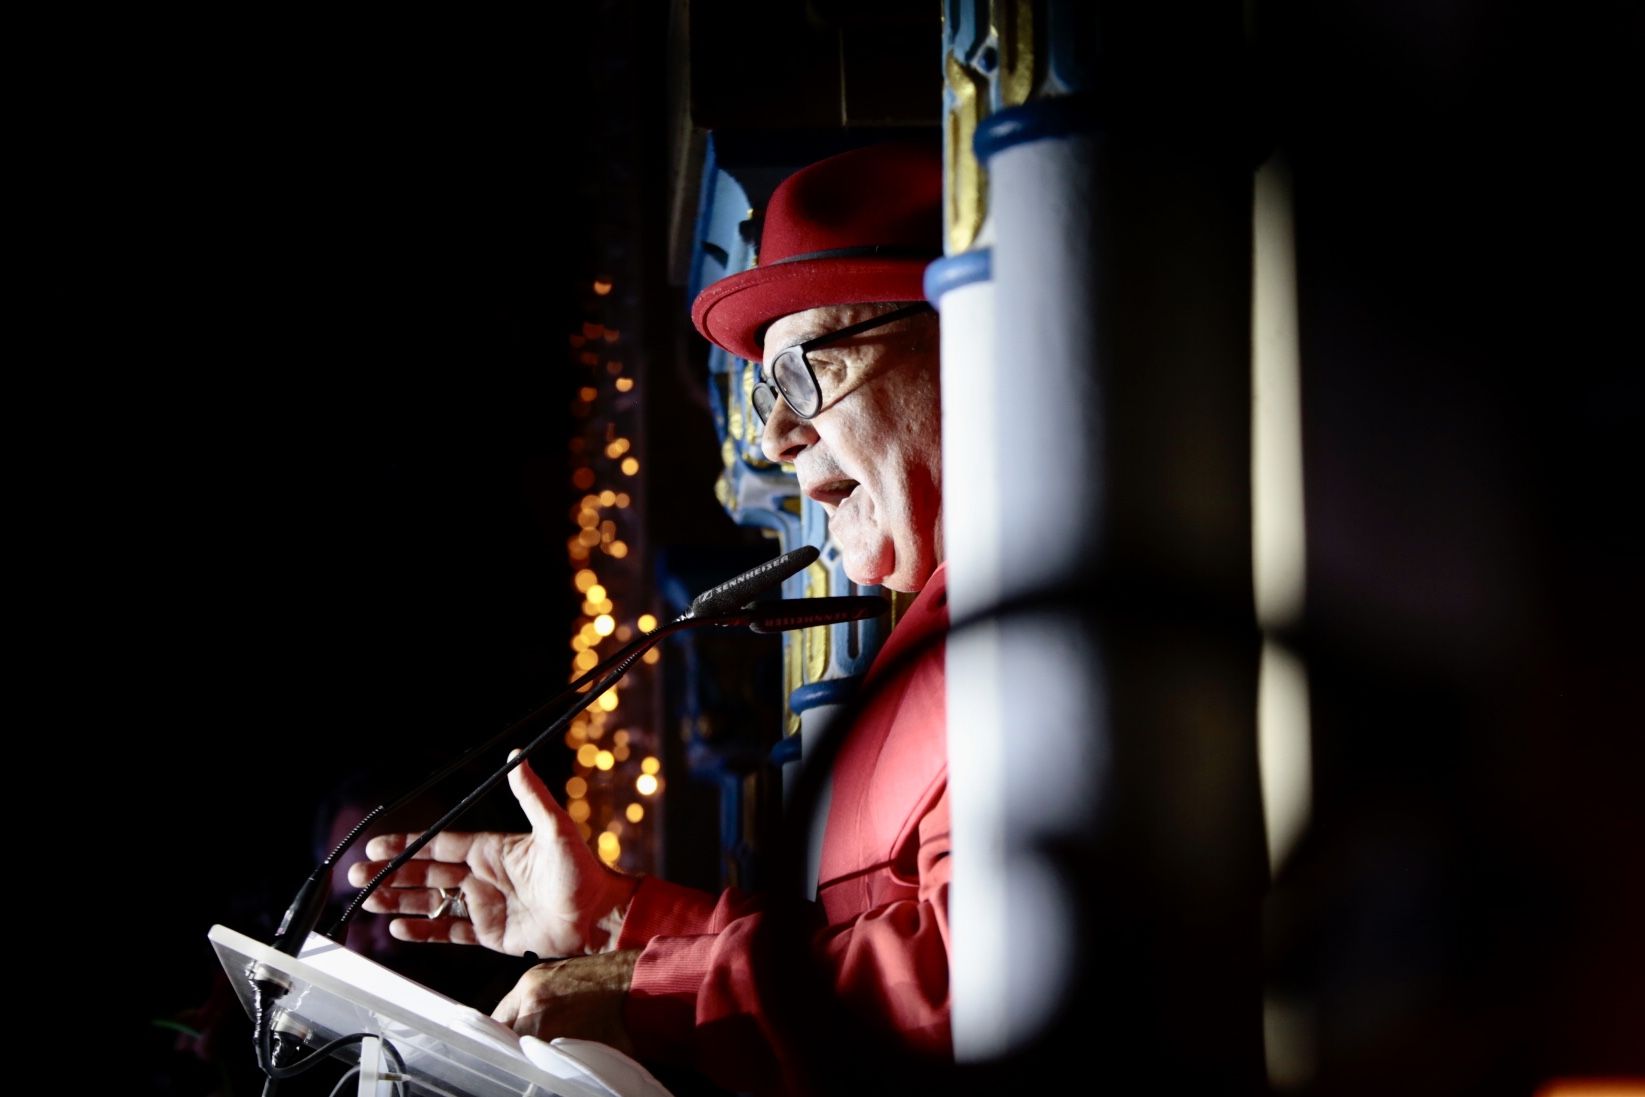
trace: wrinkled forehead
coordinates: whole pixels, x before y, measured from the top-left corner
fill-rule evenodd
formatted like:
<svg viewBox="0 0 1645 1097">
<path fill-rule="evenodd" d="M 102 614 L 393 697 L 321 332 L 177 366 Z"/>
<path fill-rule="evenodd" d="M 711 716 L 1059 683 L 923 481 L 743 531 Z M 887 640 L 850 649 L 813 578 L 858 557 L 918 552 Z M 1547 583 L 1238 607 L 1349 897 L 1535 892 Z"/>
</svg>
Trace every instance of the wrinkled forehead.
<svg viewBox="0 0 1645 1097">
<path fill-rule="evenodd" d="M 768 364 L 777 353 L 796 344 L 893 310 L 907 303 L 863 303 L 822 306 L 787 315 L 771 323 L 765 330 L 763 337 L 764 362 Z"/>
</svg>

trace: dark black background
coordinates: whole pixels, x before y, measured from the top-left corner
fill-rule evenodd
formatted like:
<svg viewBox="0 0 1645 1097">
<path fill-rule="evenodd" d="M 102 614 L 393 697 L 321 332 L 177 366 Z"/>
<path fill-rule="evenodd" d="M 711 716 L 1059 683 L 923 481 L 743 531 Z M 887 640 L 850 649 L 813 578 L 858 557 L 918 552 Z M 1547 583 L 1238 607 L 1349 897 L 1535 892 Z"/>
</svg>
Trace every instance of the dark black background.
<svg viewBox="0 0 1645 1097">
<path fill-rule="evenodd" d="M 204 1092 L 213 1073 L 170 1051 L 171 1034 L 151 1026 L 207 1001 L 216 967 L 204 934 L 216 921 L 264 937 L 312 861 L 315 806 L 344 776 L 369 771 L 381 788 L 492 733 L 563 682 L 573 602 L 565 557 L 569 370 L 564 349 L 601 258 L 580 195 L 620 167 L 626 147 L 591 141 L 612 113 L 659 119 L 661 69 L 595 114 L 586 91 L 595 66 L 662 44 L 662 22 L 602 45 L 604 12 L 501 24 L 357 17 L 322 23 L 105 26 L 85 39 L 93 72 L 73 103 L 80 123 L 60 139 L 78 155 L 52 263 L 73 274 L 65 398 L 73 428 L 59 433 L 53 508 L 70 534 L 57 555 L 71 592 L 43 629 L 72 651 L 72 722 L 94 748 L 85 840 L 63 866 L 68 913 L 86 945 L 117 939 L 127 967 L 116 1027 L 143 1047 L 141 1078 L 161 1091 Z M 635 229 L 663 208 L 660 172 L 633 213 Z M 711 483 L 688 487 L 712 510 Z M 662 160 L 661 125 L 644 135 Z M 489 821 L 513 821 L 506 796 Z"/>
</svg>

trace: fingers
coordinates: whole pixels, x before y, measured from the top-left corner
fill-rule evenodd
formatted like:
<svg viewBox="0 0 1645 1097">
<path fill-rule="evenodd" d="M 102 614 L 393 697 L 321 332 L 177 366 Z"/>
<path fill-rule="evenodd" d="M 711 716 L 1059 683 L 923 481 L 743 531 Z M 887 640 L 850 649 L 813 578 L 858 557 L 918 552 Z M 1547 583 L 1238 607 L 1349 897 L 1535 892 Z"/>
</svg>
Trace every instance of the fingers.
<svg viewBox="0 0 1645 1097">
<path fill-rule="evenodd" d="M 471 874 L 466 864 L 414 859 L 403 866 L 383 883 L 385 887 L 400 888 L 446 888 L 460 886 Z M 389 860 L 357 862 L 348 869 L 348 882 L 355 887 L 364 886 L 388 865 Z"/>
<path fill-rule="evenodd" d="M 433 860 L 459 862 L 465 861 L 471 848 L 476 842 L 490 836 L 483 833 L 443 832 L 414 856 L 414 860 Z M 419 833 L 376 835 L 367 843 L 366 856 L 374 860 L 385 861 L 398 856 L 411 842 L 420 837 Z"/>
<path fill-rule="evenodd" d="M 509 783 L 512 791 L 524 811 L 533 830 L 565 836 L 577 834 L 575 825 L 528 763 L 523 762 L 509 772 Z M 511 752 L 510 758 L 519 752 Z"/>
<path fill-rule="evenodd" d="M 468 945 L 475 945 L 479 943 L 473 923 L 465 919 L 445 918 L 434 919 L 420 918 L 398 918 L 391 922 L 389 927 L 391 936 L 404 941 L 423 943 L 450 943 Z"/>
</svg>

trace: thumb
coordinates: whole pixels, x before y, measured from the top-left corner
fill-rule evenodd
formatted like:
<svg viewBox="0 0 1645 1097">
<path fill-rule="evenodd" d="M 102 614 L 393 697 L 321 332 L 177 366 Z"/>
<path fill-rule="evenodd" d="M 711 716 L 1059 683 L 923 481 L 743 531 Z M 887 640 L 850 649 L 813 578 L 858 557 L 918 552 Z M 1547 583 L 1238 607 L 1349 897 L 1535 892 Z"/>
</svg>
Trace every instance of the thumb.
<svg viewBox="0 0 1645 1097">
<path fill-rule="evenodd" d="M 562 836 L 575 833 L 575 826 L 527 761 L 523 761 L 508 774 L 510 787 L 533 830 Z M 515 750 L 510 753 L 510 760 L 521 752 Z"/>
</svg>

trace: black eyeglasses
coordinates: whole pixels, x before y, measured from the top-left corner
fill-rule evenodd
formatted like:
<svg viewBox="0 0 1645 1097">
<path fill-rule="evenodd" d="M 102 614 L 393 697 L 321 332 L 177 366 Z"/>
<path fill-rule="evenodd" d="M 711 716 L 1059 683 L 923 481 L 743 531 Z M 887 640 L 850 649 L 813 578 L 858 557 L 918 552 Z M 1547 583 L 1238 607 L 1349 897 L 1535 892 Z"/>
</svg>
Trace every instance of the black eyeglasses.
<svg viewBox="0 0 1645 1097">
<path fill-rule="evenodd" d="M 777 354 L 770 365 L 771 385 L 760 381 L 752 390 L 751 401 L 762 427 L 773 412 L 779 394 L 798 418 L 808 420 L 823 411 L 823 395 L 814 371 L 807 357 L 809 351 L 891 323 L 908 316 L 931 310 L 931 305 L 921 302 L 906 306 L 832 332 L 826 333 L 787 348 Z"/>
</svg>

